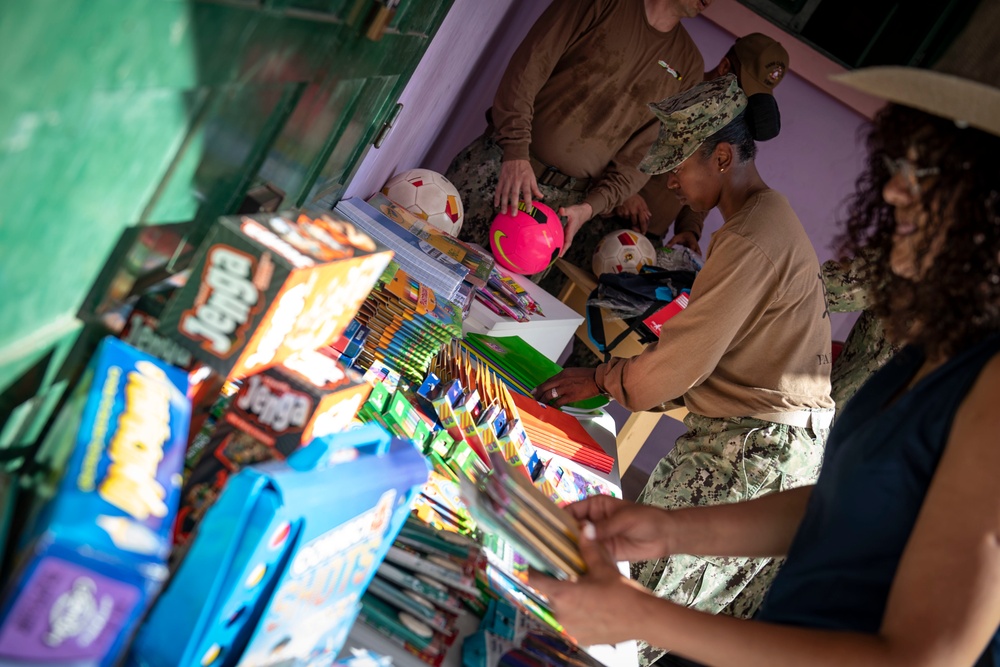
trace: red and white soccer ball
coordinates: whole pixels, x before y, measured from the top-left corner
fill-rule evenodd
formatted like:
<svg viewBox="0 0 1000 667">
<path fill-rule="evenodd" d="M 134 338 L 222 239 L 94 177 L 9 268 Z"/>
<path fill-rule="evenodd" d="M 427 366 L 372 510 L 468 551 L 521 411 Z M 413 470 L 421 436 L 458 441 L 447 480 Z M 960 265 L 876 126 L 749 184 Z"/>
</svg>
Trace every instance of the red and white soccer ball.
<svg viewBox="0 0 1000 667">
<path fill-rule="evenodd" d="M 594 252 L 592 266 L 594 274 L 598 276 L 605 273 L 639 273 L 642 267 L 656 265 L 656 251 L 652 243 L 643 235 L 630 229 L 620 229 L 605 236 L 599 243 Z"/>
<path fill-rule="evenodd" d="M 390 199 L 435 227 L 456 237 L 461 229 L 464 214 L 463 207 L 458 191 L 443 175 L 427 169 L 410 169 L 394 176 L 382 187 L 382 193 Z"/>
</svg>

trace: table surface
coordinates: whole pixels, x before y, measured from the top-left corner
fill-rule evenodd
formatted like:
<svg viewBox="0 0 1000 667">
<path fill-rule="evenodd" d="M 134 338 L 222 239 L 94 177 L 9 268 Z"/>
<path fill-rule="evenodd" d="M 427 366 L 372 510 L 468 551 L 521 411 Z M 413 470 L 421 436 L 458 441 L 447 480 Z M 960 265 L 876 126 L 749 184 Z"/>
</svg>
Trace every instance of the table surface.
<svg viewBox="0 0 1000 667">
<path fill-rule="evenodd" d="M 523 276 L 509 273 L 498 268 L 500 272 L 513 277 L 539 305 L 543 314 L 532 314 L 527 322 L 518 322 L 511 318 L 495 313 L 477 300 L 473 302 L 470 311 L 463 324 L 463 331 L 499 336 L 517 335 L 551 360 L 556 362 L 572 338 L 577 328 L 585 320 L 582 316 L 557 298 Z"/>
</svg>

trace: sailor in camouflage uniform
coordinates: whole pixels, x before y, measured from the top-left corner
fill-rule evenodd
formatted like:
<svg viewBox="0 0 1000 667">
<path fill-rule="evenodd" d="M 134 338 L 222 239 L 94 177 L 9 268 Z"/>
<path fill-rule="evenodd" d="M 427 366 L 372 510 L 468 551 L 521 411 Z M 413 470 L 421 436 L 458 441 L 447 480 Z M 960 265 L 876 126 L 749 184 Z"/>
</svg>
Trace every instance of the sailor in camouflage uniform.
<svg viewBox="0 0 1000 667">
<path fill-rule="evenodd" d="M 862 260 L 857 258 L 844 263 L 832 259 L 822 265 L 822 273 L 827 295 L 828 307 L 831 312 L 847 313 L 862 311 L 850 332 L 838 357 L 834 362 L 831 373 L 831 396 L 835 402 L 838 415 L 847 402 L 867 380 L 897 352 L 897 347 L 887 340 L 884 329 L 879 319 L 870 311 L 866 310 L 868 303 L 868 285 L 862 274 Z"/>
<path fill-rule="evenodd" d="M 632 0 L 553 0 L 530 28 L 506 65 L 487 115 L 488 130 L 455 157 L 445 174 L 461 194 L 465 214 L 459 237 L 489 247 L 488 228 L 498 211 L 536 197 L 535 188 L 544 196 L 540 201 L 558 213 L 572 236 L 565 259 L 583 268 L 589 268 L 594 246 L 612 227 L 600 219 L 642 188 L 648 178 L 636 168 L 658 131 L 645 104 L 691 88 L 703 78 L 704 59 L 680 19 L 695 17 L 707 4 L 669 0 L 643 3 Z M 552 292 L 558 286 L 548 281 L 541 283 Z M 548 272 L 559 283 L 561 271 Z"/>
<path fill-rule="evenodd" d="M 738 502 L 815 482 L 835 404 L 829 397 L 830 329 L 819 264 L 811 242 L 785 198 L 765 185 L 753 165 L 754 140 L 765 140 L 778 134 L 773 96 L 755 96 L 751 103 L 730 74 L 649 107 L 661 121 L 660 135 L 639 168 L 650 174 L 669 173 L 668 183 L 696 210 L 709 210 L 727 197 L 732 206 L 708 247 L 705 264 L 694 283 L 687 308 L 664 324 L 659 341 L 631 359 L 613 359 L 594 370 L 570 368 L 541 384 L 534 395 L 559 406 L 598 392 L 606 393 L 630 410 L 663 410 L 679 398 L 688 410 L 685 433 L 654 469 L 638 501 L 668 509 Z M 713 558 L 679 554 L 653 561 L 632 563 L 632 577 L 661 597 L 705 611 L 747 618 L 755 612 L 780 564 L 773 559 Z M 642 665 L 656 661 L 665 651 L 640 645 Z"/>
</svg>

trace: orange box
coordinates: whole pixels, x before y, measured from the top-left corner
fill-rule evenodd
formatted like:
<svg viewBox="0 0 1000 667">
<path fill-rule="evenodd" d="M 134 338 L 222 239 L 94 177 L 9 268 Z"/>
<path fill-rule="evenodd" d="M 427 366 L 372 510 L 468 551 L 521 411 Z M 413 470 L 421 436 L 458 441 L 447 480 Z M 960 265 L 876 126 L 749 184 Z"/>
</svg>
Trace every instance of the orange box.
<svg viewBox="0 0 1000 667">
<path fill-rule="evenodd" d="M 221 217 L 201 244 L 188 282 L 170 301 L 160 318 L 160 332 L 190 349 L 195 356 L 227 378 L 242 378 L 273 366 L 300 352 L 314 350 L 333 342 L 347 326 L 391 259 L 393 254 L 360 230 L 333 211 L 316 218 L 296 213 Z"/>
</svg>

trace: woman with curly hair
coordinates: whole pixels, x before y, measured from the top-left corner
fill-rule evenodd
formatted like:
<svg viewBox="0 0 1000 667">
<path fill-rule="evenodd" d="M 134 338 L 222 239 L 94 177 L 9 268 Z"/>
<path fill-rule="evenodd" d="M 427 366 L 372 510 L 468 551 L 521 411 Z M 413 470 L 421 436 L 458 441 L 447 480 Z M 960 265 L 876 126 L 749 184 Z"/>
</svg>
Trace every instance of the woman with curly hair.
<svg viewBox="0 0 1000 667">
<path fill-rule="evenodd" d="M 531 583 L 548 596 L 568 632 L 585 643 L 611 643 L 634 637 L 674 651 L 657 664 L 764 665 L 1000 665 L 1000 488 L 995 478 L 1000 465 L 1000 164 L 1000 90 L 945 74 L 905 68 L 874 68 L 840 76 L 842 83 L 893 102 L 876 117 L 868 139 L 869 161 L 850 210 L 845 246 L 848 253 L 869 258 L 862 268 L 873 287 L 871 307 L 884 323 L 889 337 L 904 347 L 850 401 L 832 430 L 817 484 L 736 504 L 669 511 L 596 496 L 568 508 L 583 524 L 581 547 L 590 572 L 575 584 L 534 576 Z M 618 576 L 613 560 L 642 560 L 674 553 L 787 556 L 754 620 L 707 615 L 660 600 Z"/>
</svg>

